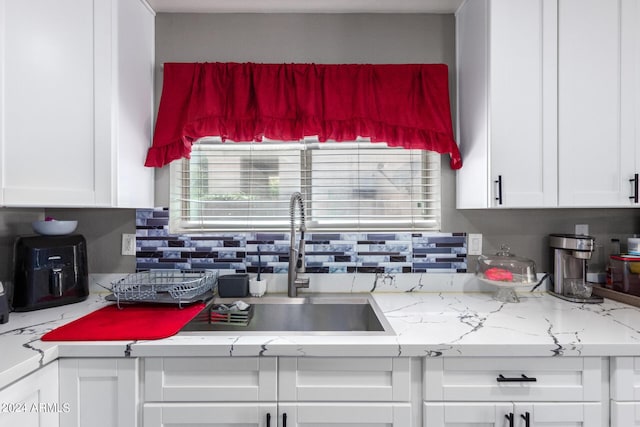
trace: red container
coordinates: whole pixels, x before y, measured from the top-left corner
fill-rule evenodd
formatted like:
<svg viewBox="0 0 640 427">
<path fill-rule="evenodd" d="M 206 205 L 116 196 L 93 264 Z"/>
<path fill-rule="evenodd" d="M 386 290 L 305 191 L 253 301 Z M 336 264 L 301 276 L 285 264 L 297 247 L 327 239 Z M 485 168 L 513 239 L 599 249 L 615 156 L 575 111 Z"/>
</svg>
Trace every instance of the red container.
<svg viewBox="0 0 640 427">
<path fill-rule="evenodd" d="M 640 296 L 640 257 L 636 256 L 616 255 L 610 255 L 610 263 L 612 286 L 614 290 L 638 296 Z"/>
</svg>

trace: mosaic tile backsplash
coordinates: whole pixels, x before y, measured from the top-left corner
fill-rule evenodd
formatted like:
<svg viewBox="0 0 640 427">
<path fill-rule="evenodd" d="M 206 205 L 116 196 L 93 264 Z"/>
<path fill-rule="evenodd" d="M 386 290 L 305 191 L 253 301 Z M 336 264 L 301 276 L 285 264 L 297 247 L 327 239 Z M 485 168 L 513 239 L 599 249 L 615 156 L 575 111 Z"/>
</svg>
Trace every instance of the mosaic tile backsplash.
<svg viewBox="0 0 640 427">
<path fill-rule="evenodd" d="M 432 232 L 418 233 L 360 232 L 320 233 L 307 232 L 306 237 L 306 264 L 308 273 L 463 273 L 467 271 L 467 260 L 466 233 L 448 233 Z M 256 273 L 258 269 L 258 247 L 261 255 L 262 273 L 288 273 L 290 233 L 259 232 L 174 235 L 169 233 L 169 212 L 167 208 L 150 209 L 140 209 L 136 211 L 136 224 L 137 270 L 164 269 L 198 270 L 209 269 L 224 270 L 240 273 Z"/>
</svg>

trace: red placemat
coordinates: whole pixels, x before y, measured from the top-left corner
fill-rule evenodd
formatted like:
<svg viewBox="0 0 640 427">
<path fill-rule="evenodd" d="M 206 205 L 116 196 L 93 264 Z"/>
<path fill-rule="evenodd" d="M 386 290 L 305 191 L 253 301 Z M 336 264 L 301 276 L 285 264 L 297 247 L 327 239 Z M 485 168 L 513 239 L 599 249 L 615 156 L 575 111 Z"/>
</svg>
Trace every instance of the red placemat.
<svg viewBox="0 0 640 427">
<path fill-rule="evenodd" d="M 100 341 L 123 340 L 149 340 L 165 338 L 175 334 L 205 307 L 205 303 L 197 303 L 181 308 L 174 306 L 150 305 L 125 305 L 121 310 L 115 305 L 107 306 L 49 332 L 42 337 L 42 341 Z"/>
</svg>

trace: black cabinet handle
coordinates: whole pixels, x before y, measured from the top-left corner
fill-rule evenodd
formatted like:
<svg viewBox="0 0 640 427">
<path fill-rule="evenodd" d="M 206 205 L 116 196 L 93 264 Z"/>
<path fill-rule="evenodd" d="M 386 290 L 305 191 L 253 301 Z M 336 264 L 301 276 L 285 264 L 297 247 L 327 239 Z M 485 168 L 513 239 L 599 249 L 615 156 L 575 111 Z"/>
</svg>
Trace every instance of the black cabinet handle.
<svg viewBox="0 0 640 427">
<path fill-rule="evenodd" d="M 634 203 L 638 203 L 639 199 L 639 175 L 637 172 L 635 175 L 634 173 L 634 178 L 629 180 L 633 185 L 633 195 L 628 198 L 634 202 Z"/>
<path fill-rule="evenodd" d="M 510 414 L 506 414 L 505 417 L 508 421 L 509 419 L 509 427 L 514 427 L 514 414 L 512 413 L 508 413 Z"/>
<path fill-rule="evenodd" d="M 530 414 L 529 412 L 525 412 L 525 414 L 520 414 L 521 418 L 525 420 L 525 427 L 530 427 Z"/>
<path fill-rule="evenodd" d="M 287 419 L 287 414 L 285 413 L 283 413 L 283 427 L 286 427 Z"/>
<path fill-rule="evenodd" d="M 496 378 L 496 381 L 501 382 L 536 382 L 538 378 L 532 377 L 527 377 L 526 375 L 522 374 L 521 373 L 521 377 L 517 377 L 513 378 L 505 377 L 501 374 Z"/>
<path fill-rule="evenodd" d="M 502 205 L 503 202 L 502 197 L 502 176 L 500 175 L 498 175 L 498 179 L 495 181 L 494 181 L 497 185 L 497 198 L 496 196 L 495 200 L 498 201 L 498 205 Z"/>
<path fill-rule="evenodd" d="M 266 426 L 269 427 L 270 427 L 271 416 L 270 413 L 267 413 L 266 416 Z"/>
</svg>

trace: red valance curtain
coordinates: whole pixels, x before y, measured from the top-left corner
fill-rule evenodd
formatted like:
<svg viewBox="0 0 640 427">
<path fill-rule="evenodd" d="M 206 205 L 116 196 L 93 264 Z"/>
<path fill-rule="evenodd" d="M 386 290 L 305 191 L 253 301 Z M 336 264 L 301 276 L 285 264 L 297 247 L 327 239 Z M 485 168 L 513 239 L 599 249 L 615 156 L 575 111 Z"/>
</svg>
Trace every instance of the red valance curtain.
<svg viewBox="0 0 640 427">
<path fill-rule="evenodd" d="M 449 154 L 451 169 L 462 167 L 462 160 L 453 136 L 449 99 L 447 66 L 443 64 L 392 64 L 378 65 L 214 63 L 165 63 L 163 89 L 152 146 L 147 153 L 146 166 L 161 167 L 178 158 L 189 158 L 193 141 L 205 136 L 220 136 L 222 140 L 243 141 L 261 141 L 263 137 L 276 140 L 299 140 L 306 136 L 317 135 L 321 142 L 328 140 L 343 141 L 353 140 L 358 136 L 370 138 L 372 142 L 385 142 L 389 145 Z"/>
</svg>

